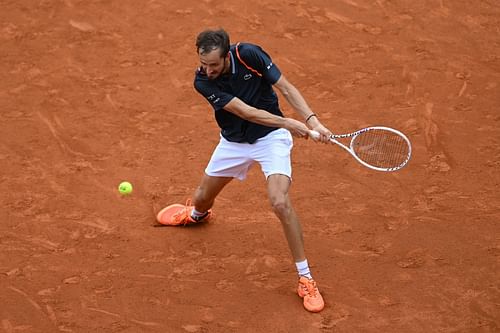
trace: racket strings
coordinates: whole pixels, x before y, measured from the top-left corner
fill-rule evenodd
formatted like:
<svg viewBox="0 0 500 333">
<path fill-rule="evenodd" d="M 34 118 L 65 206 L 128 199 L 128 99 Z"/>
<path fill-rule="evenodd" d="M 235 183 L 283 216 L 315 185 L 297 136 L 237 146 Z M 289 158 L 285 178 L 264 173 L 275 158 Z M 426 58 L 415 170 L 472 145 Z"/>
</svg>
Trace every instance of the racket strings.
<svg viewBox="0 0 500 333">
<path fill-rule="evenodd" d="M 406 163 L 409 157 L 410 148 L 406 140 L 396 133 L 390 131 L 379 129 L 373 129 L 359 134 L 352 139 L 351 147 L 356 155 L 365 162 L 373 166 L 381 168 L 394 168 L 402 165 Z"/>
</svg>

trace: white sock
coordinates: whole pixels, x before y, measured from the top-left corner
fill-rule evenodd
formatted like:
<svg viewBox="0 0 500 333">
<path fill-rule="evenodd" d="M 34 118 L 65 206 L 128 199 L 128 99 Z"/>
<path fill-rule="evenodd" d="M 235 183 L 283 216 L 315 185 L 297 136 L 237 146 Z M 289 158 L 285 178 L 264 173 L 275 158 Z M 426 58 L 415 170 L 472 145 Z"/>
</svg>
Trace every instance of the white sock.
<svg viewBox="0 0 500 333">
<path fill-rule="evenodd" d="M 200 212 L 193 208 L 192 212 L 191 213 L 191 217 L 195 220 L 199 220 L 206 216 L 207 214 L 207 212 Z"/>
<path fill-rule="evenodd" d="M 298 273 L 299 277 L 302 276 L 304 276 L 310 279 L 312 278 L 308 263 L 307 259 L 303 260 L 305 261 L 297 262 L 295 263 Z"/>
</svg>

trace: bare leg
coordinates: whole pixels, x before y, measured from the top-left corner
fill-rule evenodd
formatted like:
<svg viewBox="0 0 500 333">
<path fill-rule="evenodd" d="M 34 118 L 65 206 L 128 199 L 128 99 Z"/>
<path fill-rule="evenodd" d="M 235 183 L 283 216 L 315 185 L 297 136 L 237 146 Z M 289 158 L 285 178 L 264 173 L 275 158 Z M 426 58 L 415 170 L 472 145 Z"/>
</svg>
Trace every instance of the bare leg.
<svg viewBox="0 0 500 333">
<path fill-rule="evenodd" d="M 204 174 L 201 181 L 199 187 L 195 190 L 193 198 L 193 203 L 197 211 L 201 212 L 205 212 L 209 210 L 213 205 L 216 197 L 224 187 L 226 185 L 234 178 L 230 177 L 214 177 Z"/>
<path fill-rule="evenodd" d="M 290 186 L 290 180 L 286 175 L 275 174 L 268 177 L 267 181 L 269 198 L 273 211 L 280 220 L 282 224 L 288 244 L 295 262 L 300 262 L 306 259 L 305 255 L 302 231 L 300 223 L 296 214 L 292 206 L 288 195 L 288 191 Z"/>
</svg>

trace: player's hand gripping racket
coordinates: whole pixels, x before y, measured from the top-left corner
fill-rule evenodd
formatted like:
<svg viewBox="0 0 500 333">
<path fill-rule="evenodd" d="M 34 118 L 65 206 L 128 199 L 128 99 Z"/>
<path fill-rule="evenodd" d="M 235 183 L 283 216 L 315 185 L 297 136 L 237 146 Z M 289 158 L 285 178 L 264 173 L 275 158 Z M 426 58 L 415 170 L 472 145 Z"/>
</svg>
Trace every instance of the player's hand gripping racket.
<svg viewBox="0 0 500 333">
<path fill-rule="evenodd" d="M 352 133 L 337 135 L 334 134 L 330 136 L 330 141 L 338 145 L 347 151 L 359 162 L 363 165 L 374 170 L 390 172 L 398 170 L 402 168 L 409 162 L 411 155 L 411 144 L 408 138 L 404 134 L 397 130 L 387 127 L 377 126 L 364 128 Z M 320 134 L 316 131 L 310 131 L 310 136 L 314 139 L 319 138 Z M 343 144 L 338 139 L 350 138 L 350 142 L 348 146 Z"/>
</svg>

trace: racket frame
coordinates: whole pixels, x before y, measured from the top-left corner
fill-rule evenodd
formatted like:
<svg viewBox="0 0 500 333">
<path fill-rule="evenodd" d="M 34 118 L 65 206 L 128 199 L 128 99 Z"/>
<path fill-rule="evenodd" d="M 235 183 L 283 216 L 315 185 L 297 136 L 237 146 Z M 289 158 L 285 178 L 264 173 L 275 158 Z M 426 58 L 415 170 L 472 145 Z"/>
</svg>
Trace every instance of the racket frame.
<svg viewBox="0 0 500 333">
<path fill-rule="evenodd" d="M 396 171 L 404 167 L 410 160 L 412 151 L 411 144 L 410 140 L 401 132 L 395 129 L 389 127 L 381 126 L 371 126 L 356 131 L 351 133 L 343 134 L 332 134 L 329 139 L 334 143 L 341 147 L 351 154 L 357 161 L 366 167 L 374 170 L 386 172 L 391 172 Z M 408 153 L 406 159 L 398 166 L 388 168 L 384 168 L 371 165 L 364 161 L 354 153 L 353 144 L 357 136 L 362 133 L 373 130 L 383 130 L 388 131 L 394 133 L 398 135 L 405 140 L 408 146 Z M 351 138 L 350 143 L 348 147 L 336 139 Z M 315 138 L 319 138 L 320 134 L 316 131 L 310 131 L 311 137 Z"/>
</svg>

